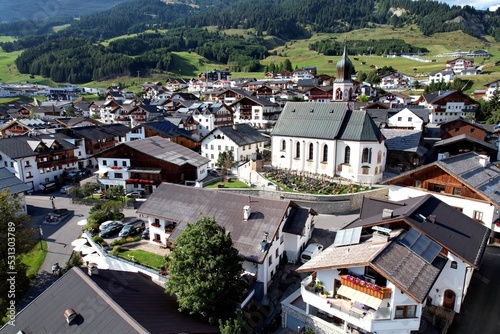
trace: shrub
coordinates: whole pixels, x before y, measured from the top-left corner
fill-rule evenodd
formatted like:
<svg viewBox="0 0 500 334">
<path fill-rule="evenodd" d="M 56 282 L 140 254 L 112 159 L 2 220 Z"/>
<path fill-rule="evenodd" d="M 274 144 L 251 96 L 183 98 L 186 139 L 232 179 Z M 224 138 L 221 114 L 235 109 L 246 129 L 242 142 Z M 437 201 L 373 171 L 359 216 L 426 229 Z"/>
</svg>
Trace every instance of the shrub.
<svg viewBox="0 0 500 334">
<path fill-rule="evenodd" d="M 78 267 L 83 265 L 83 260 L 79 252 L 73 252 L 71 257 L 67 264 L 66 268 L 64 269 L 67 271 L 73 267 Z"/>
<path fill-rule="evenodd" d="M 121 239 L 116 239 L 112 241 L 110 245 L 112 246 L 121 245 L 125 243 L 125 239 L 123 238 L 119 238 Z"/>
<path fill-rule="evenodd" d="M 118 245 L 116 246 L 112 249 L 111 254 L 116 256 L 117 255 L 118 255 L 121 250 L 121 246 Z"/>
</svg>

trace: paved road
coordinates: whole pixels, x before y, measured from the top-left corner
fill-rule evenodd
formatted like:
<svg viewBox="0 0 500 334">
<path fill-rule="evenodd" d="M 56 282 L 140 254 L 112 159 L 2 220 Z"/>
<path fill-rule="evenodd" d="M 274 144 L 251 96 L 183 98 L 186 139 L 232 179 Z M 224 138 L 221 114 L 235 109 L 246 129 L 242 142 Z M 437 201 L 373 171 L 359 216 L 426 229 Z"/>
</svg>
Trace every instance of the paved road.
<svg viewBox="0 0 500 334">
<path fill-rule="evenodd" d="M 500 247 L 489 246 L 486 250 L 480 270 L 474 273 L 461 313 L 456 315 L 453 323 L 448 332 L 450 334 L 474 333 L 489 334 L 495 334 L 500 332 L 500 286 L 499 282 L 500 272 Z"/>
<path fill-rule="evenodd" d="M 47 242 L 47 246 L 48 252 L 45 260 L 41 267 L 36 279 L 24 300 L 18 307 L 20 309 L 24 307 L 41 293 L 58 278 L 52 274 L 51 266 L 57 261 L 61 266 L 65 266 L 69 259 L 74 248 L 70 243 L 82 234 L 81 226 L 76 225 L 78 221 L 86 218 L 89 214 L 90 206 L 78 205 L 72 204 L 70 198 L 57 192 L 49 194 L 37 194 L 26 196 L 26 202 L 28 206 L 28 213 L 32 219 L 32 226 L 36 228 L 41 226 L 43 233 L 43 237 Z M 56 208 L 66 208 L 73 212 L 71 215 L 57 225 L 47 224 L 42 223 L 45 217 L 52 209 L 52 203 L 49 196 L 55 196 L 54 204 Z M 135 210 L 129 209 L 125 209 L 124 213 L 126 217 L 136 216 Z"/>
</svg>

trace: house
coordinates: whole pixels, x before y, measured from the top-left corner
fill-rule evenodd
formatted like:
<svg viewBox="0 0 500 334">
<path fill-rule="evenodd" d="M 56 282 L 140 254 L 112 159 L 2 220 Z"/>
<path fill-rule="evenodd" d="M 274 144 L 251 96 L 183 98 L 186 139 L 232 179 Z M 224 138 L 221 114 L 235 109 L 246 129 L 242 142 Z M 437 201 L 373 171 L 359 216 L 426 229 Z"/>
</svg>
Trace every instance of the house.
<svg viewBox="0 0 500 334">
<path fill-rule="evenodd" d="M 440 139 L 446 139 L 454 137 L 465 134 L 469 136 L 480 140 L 484 140 L 486 135 L 486 131 L 483 126 L 463 118 L 457 118 L 440 124 Z"/>
<path fill-rule="evenodd" d="M 442 82 L 447 83 L 453 82 L 455 77 L 455 74 L 453 70 L 440 70 L 442 71 L 434 72 L 430 72 L 429 74 L 429 78 L 428 82 L 429 84 L 433 82 L 438 83 Z"/>
<path fill-rule="evenodd" d="M 209 160 L 189 149 L 164 138 L 156 136 L 140 140 L 122 143 L 116 147 L 112 147 L 96 155 L 99 169 L 96 173 L 103 190 L 116 185 L 122 186 L 126 192 L 141 190 L 151 194 L 162 182 L 180 183 L 186 181 L 198 181 L 203 179 L 207 176 L 207 172 Z"/>
<path fill-rule="evenodd" d="M 424 130 L 425 126 L 429 121 L 429 110 L 424 108 L 413 108 L 409 106 L 399 110 L 397 109 L 392 109 L 388 110 L 387 118 L 387 122 L 386 124 L 388 128 L 397 129 Z"/>
<path fill-rule="evenodd" d="M 98 274 L 87 275 L 81 268 L 74 267 L 53 284 L 48 287 L 42 294 L 18 313 L 15 318 L 15 326 L 8 323 L 0 329 L 0 334 L 31 333 L 61 333 L 76 332 L 84 334 L 105 333 L 112 334 L 181 333 L 219 333 L 218 326 L 211 325 L 199 317 L 189 315 L 178 311 L 178 304 L 176 298 L 164 293 L 164 287 L 158 285 L 139 273 L 98 269 Z M 77 313 L 74 319 L 67 317 L 73 312 Z"/>
<path fill-rule="evenodd" d="M 407 105 L 411 104 L 412 100 L 412 98 L 408 95 L 397 92 L 391 92 L 386 94 L 379 97 L 378 100 L 380 102 L 386 103 L 394 107 L 398 105 Z"/>
<path fill-rule="evenodd" d="M 320 102 L 331 102 L 333 97 L 333 87 L 331 86 L 316 86 L 308 88 L 302 91 L 305 101 Z"/>
<path fill-rule="evenodd" d="M 40 119 L 19 118 L 12 121 L 2 126 L 0 130 L 0 137 L 5 138 L 12 136 L 25 135 L 29 133 L 40 132 L 45 132 L 45 130 L 53 127 L 51 124 Z"/>
<path fill-rule="evenodd" d="M 386 171 L 400 173 L 412 169 L 421 165 L 424 161 L 427 149 L 421 146 L 423 137 L 423 130 L 418 130 L 386 129 L 380 129 L 385 139 L 385 143 L 387 147 Z"/>
<path fill-rule="evenodd" d="M 459 91 L 450 91 L 440 92 L 441 91 L 428 94 L 424 94 L 420 96 L 416 103 L 430 109 L 430 114 L 429 119 L 430 123 L 438 123 L 445 122 L 458 117 L 470 117 L 475 118 L 475 112 L 479 105 L 479 103 L 470 97 Z"/>
<path fill-rule="evenodd" d="M 269 284 L 276 272 L 281 261 L 297 261 L 301 251 L 311 236 L 314 227 L 313 218 L 316 214 L 313 210 L 301 207 L 291 201 L 265 198 L 243 195 L 232 192 L 218 191 L 163 183 L 157 189 L 141 206 L 137 212 L 148 217 L 151 242 L 170 247 L 186 227 L 187 223 L 193 223 L 204 217 L 213 217 L 217 223 L 225 228 L 226 232 L 232 237 L 233 245 L 244 259 L 243 266 L 245 272 L 255 278 L 259 286 L 257 295 L 265 295 Z"/>
<path fill-rule="evenodd" d="M 92 126 L 101 125 L 103 124 L 99 121 L 91 118 L 85 117 L 66 117 L 62 118 L 57 118 L 55 119 L 56 123 L 63 127 L 68 128 L 77 127 Z"/>
<path fill-rule="evenodd" d="M 296 270 L 300 273 L 313 273 L 303 280 L 299 289 L 282 302 L 283 326 L 294 330 L 298 326 L 312 328 L 317 333 L 403 333 L 409 334 L 419 329 L 423 310 L 427 304 L 460 312 L 473 273 L 480 265 L 490 231 L 430 194 L 397 202 L 364 198 L 360 218 L 338 231 L 334 244 Z M 315 292 L 315 286 L 323 289 L 322 293 Z"/>
<path fill-rule="evenodd" d="M 126 142 L 157 136 L 169 139 L 171 141 L 190 149 L 197 150 L 200 146 L 201 138 L 197 135 L 190 132 L 167 120 L 162 121 L 148 122 L 132 128 L 130 132 L 126 134 Z"/>
<path fill-rule="evenodd" d="M 254 127 L 262 129 L 269 129 L 275 124 L 279 114 L 281 111 L 281 106 L 278 104 L 273 102 L 266 98 L 259 98 L 252 96 L 246 96 L 229 105 L 232 109 L 234 113 L 234 123 L 238 124 L 241 123 L 246 123 L 251 125 Z"/>
<path fill-rule="evenodd" d="M 263 151 L 265 143 L 268 143 L 268 138 L 264 136 L 257 130 L 248 124 L 235 124 L 228 126 L 223 126 L 216 128 L 205 137 L 201 143 L 201 155 L 210 160 L 210 166 L 215 168 L 220 153 L 227 152 L 231 152 L 233 161 L 248 161 L 252 155 L 258 151 Z"/>
<path fill-rule="evenodd" d="M 69 137 L 59 133 L 45 135 L 31 136 L 26 135 L 0 139 L 0 164 L 25 183 L 32 190 L 38 190 L 40 184 L 45 184 L 51 182 L 58 182 L 64 170 L 69 170 L 77 168 L 78 155 L 80 151 L 78 147 L 70 142 Z"/>
<path fill-rule="evenodd" d="M 493 97 L 494 93 L 497 89 L 500 89 L 500 80 L 495 80 L 484 85 L 486 88 L 487 86 L 486 95 L 485 99 L 489 100 Z"/>
<path fill-rule="evenodd" d="M 198 124 L 198 135 L 203 138 L 209 133 L 217 127 L 225 126 L 233 124 L 233 112 L 232 108 L 227 105 L 223 103 L 214 103 L 210 104 L 204 103 L 196 104 L 191 106 L 193 118 Z"/>
<path fill-rule="evenodd" d="M 9 194 L 18 199 L 20 204 L 22 208 L 21 213 L 27 213 L 27 207 L 25 199 L 25 193 L 32 189 L 26 185 L 22 180 L 17 177 L 5 167 L 0 167 L 0 192 L 4 191 L 4 188 L 8 190 Z"/>
<path fill-rule="evenodd" d="M 488 157 L 479 155 L 475 151 L 439 160 L 435 162 L 415 169 L 384 181 L 383 184 L 389 185 L 389 199 L 398 201 L 426 194 L 431 194 L 473 219 L 491 229 L 490 242 L 500 243 L 500 187 L 500 169 L 490 162 Z"/>
<path fill-rule="evenodd" d="M 407 90 L 413 87 L 414 82 L 414 78 L 408 75 L 401 73 L 397 72 L 393 72 L 386 75 L 381 76 L 380 79 L 379 87 L 385 90 Z"/>
<path fill-rule="evenodd" d="M 468 69 L 474 68 L 474 60 L 470 59 L 462 58 L 461 57 L 448 61 L 447 60 L 446 67 L 447 70 L 451 70 L 458 75 L 461 75 L 463 71 L 467 70 Z"/>
<path fill-rule="evenodd" d="M 285 107 L 271 133 L 272 149 L 272 165 L 275 167 L 317 174 L 325 174 L 329 176 L 339 176 L 356 182 L 375 183 L 382 179 L 386 158 L 386 149 L 383 135 L 365 110 L 352 110 L 349 102 L 332 102 L 328 103 L 306 102 L 288 102 Z"/>
</svg>

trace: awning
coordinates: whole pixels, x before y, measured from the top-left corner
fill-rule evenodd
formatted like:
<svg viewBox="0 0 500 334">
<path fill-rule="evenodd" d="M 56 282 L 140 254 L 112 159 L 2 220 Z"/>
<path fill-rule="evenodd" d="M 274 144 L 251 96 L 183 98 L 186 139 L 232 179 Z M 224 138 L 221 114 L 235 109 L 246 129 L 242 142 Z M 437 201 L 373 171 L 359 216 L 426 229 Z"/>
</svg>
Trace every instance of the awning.
<svg viewBox="0 0 500 334">
<path fill-rule="evenodd" d="M 98 175 L 107 173 L 109 171 L 108 168 L 104 168 L 100 169 L 95 172 L 94 173 L 94 174 L 98 174 Z"/>
<path fill-rule="evenodd" d="M 382 301 L 381 299 L 374 297 L 362 292 L 346 286 L 342 285 L 338 290 L 337 292 L 338 294 L 368 306 L 374 309 L 378 309 Z"/>
</svg>

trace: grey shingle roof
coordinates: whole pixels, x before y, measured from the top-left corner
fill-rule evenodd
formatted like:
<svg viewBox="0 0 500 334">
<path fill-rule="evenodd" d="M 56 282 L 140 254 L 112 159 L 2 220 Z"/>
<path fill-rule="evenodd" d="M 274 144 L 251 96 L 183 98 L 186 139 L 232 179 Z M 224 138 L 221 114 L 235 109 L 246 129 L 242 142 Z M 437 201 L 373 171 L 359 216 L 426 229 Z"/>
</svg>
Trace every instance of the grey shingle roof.
<svg viewBox="0 0 500 334">
<path fill-rule="evenodd" d="M 446 263 L 446 259 L 438 257 L 432 264 L 427 262 L 408 248 L 397 242 L 393 242 L 382 251 L 371 264 L 386 277 L 404 291 L 411 295 L 421 303 L 423 303 L 435 281 Z"/>
<path fill-rule="evenodd" d="M 470 136 L 466 134 L 460 134 L 462 135 L 452 137 L 442 140 L 439 141 L 434 144 L 434 147 L 446 146 L 447 145 L 462 141 L 466 141 L 471 142 L 489 149 L 495 151 L 497 150 L 495 146 L 495 145 L 492 144 L 487 142 Z"/>
<path fill-rule="evenodd" d="M 139 140 L 123 143 L 120 145 L 125 145 L 143 153 L 179 166 L 187 164 L 197 167 L 199 167 L 209 162 L 210 160 L 191 150 L 183 146 L 170 141 L 170 140 L 158 136 L 154 136 Z"/>
<path fill-rule="evenodd" d="M 351 140 L 378 140 L 381 136 L 380 131 L 365 111 L 351 111 L 347 102 L 333 102 L 329 103 L 307 102 L 288 102 L 280 115 L 271 135 L 287 136 L 311 138 L 340 139 Z"/>
<path fill-rule="evenodd" d="M 89 334 L 100 333 L 118 334 L 147 333 L 147 330 L 133 319 L 106 294 L 79 268 L 73 268 L 60 279 L 52 285 L 24 309 L 17 314 L 15 321 L 16 326 L 6 325 L 0 330 L 1 334 L 15 334 L 21 331 L 25 333 L 66 333 L 76 331 Z M 72 307 L 79 315 L 79 316 L 70 327 L 65 320 L 64 311 Z"/>
<path fill-rule="evenodd" d="M 60 133 L 56 133 L 48 135 L 33 136 L 31 137 L 26 135 L 0 139 L 0 151 L 12 159 L 39 155 L 40 154 L 48 154 L 45 152 L 38 153 L 33 150 L 42 142 L 47 143 L 53 142 L 55 140 L 63 146 L 62 150 L 76 149 L 76 146 L 63 139 L 66 138 L 70 138 L 65 135 Z"/>
<path fill-rule="evenodd" d="M 152 129 L 160 133 L 167 138 L 172 138 L 181 136 L 182 137 L 189 139 L 194 142 L 198 142 L 201 140 L 199 136 L 188 131 L 184 129 L 179 128 L 178 125 L 173 123 L 168 120 L 163 120 L 165 121 L 151 122 L 145 123 L 137 127 L 143 127 Z"/>
<path fill-rule="evenodd" d="M 422 134 L 422 130 L 408 130 L 386 129 L 381 129 L 382 133 L 386 139 L 385 142 L 388 149 L 394 151 L 416 152 L 418 148 Z"/>
<path fill-rule="evenodd" d="M 185 229 L 187 223 L 193 223 L 204 217 L 214 217 L 218 224 L 222 226 L 230 233 L 235 247 L 243 257 L 254 262 L 262 262 L 268 252 L 261 252 L 260 244 L 265 237 L 265 232 L 268 232 L 268 240 L 272 241 L 276 234 L 290 203 L 289 201 L 268 199 L 220 191 L 181 186 L 163 182 L 140 208 L 138 212 L 149 216 L 168 219 L 179 223 L 168 239 L 173 242 L 179 234 Z M 248 221 L 243 221 L 243 207 L 250 204 L 252 213 Z"/>
<path fill-rule="evenodd" d="M 459 155 L 437 161 L 436 164 L 457 177 L 489 198 L 495 203 L 500 204 L 500 169 L 491 163 L 487 163 L 484 168 L 480 163 L 480 155 L 474 152 L 471 152 Z"/>
<path fill-rule="evenodd" d="M 403 220 L 416 229 L 461 258 L 465 261 L 475 266 L 479 266 L 489 237 L 490 231 L 488 228 L 431 195 L 426 195 L 408 199 L 403 201 L 393 202 L 367 198 L 364 197 L 360 218 L 347 226 L 345 228 L 352 228 L 362 226 L 371 226 L 387 224 L 391 221 L 399 221 Z M 393 209 L 393 219 L 382 219 L 382 213 L 384 209 Z M 435 224 L 421 218 L 435 215 Z"/>
<path fill-rule="evenodd" d="M 10 194 L 15 194 L 27 191 L 31 189 L 30 187 L 29 187 L 18 178 L 15 175 L 5 168 L 1 167 L 3 168 L 0 168 L 0 191 L 4 191 L 2 190 L 8 188 Z"/>
<path fill-rule="evenodd" d="M 222 126 L 213 130 L 214 133 L 217 129 L 224 133 L 228 137 L 239 146 L 247 145 L 257 143 L 264 142 L 269 139 L 264 136 L 257 130 L 248 124 L 237 124 L 234 129 L 232 125 Z"/>
</svg>

